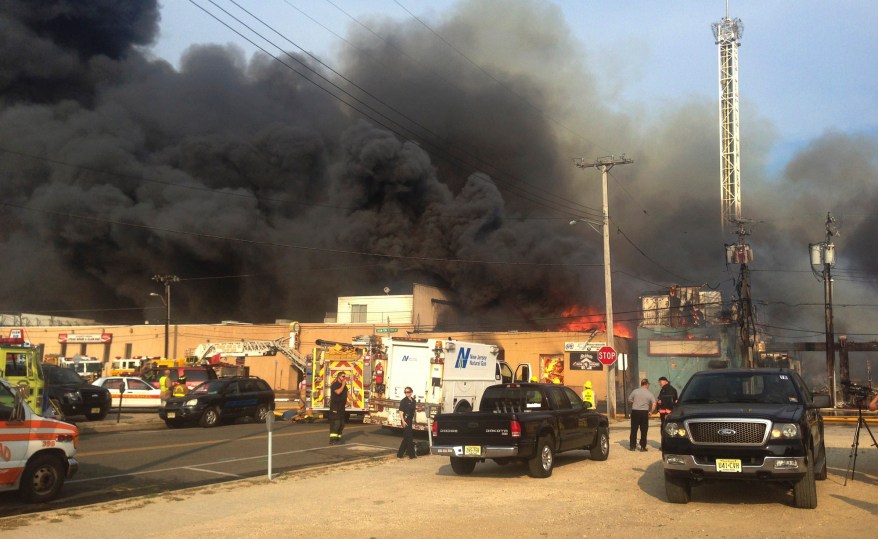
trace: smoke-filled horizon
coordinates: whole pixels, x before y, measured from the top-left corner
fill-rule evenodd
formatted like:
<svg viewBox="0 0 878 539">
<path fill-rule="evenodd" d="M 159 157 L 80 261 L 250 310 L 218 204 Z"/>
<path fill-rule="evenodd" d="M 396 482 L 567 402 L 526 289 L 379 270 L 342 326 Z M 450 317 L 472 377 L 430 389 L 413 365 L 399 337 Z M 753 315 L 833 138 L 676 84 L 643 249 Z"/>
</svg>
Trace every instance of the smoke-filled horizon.
<svg viewBox="0 0 878 539">
<path fill-rule="evenodd" d="M 162 319 L 153 274 L 176 274 L 182 281 L 172 287 L 174 319 L 183 324 L 230 319 L 264 323 L 281 317 L 320 322 L 340 295 L 379 294 L 385 286 L 402 293 L 414 281 L 450 290 L 460 311 L 453 327 L 543 329 L 563 325 L 562 313 L 575 305 L 603 308 L 602 240 L 588 225 L 568 226 L 573 217 L 600 217 L 600 172 L 574 167 L 574 158 L 625 154 L 635 162 L 610 170 L 610 216 L 616 321 L 636 321 L 639 296 L 675 284 L 720 287 L 730 303 L 739 269 L 724 264 L 724 245 L 736 239 L 720 232 L 718 115 L 715 101 L 686 98 L 656 106 L 645 95 L 641 109 L 618 111 L 585 44 L 574 39 L 558 9 L 537 0 L 461 2 L 433 26 L 467 58 L 446 47 L 422 24 L 376 17 L 364 22 L 384 40 L 354 26 L 336 57 L 318 60 L 290 53 L 342 89 L 304 80 L 305 69 L 290 56 L 246 58 L 232 46 L 195 46 L 186 52 L 178 69 L 145 53 L 161 25 L 156 1 L 28 2 L 15 0 L 0 8 L 0 163 L 3 172 L 0 244 L 5 262 L 0 268 L 0 312 L 43 312 L 123 323 Z M 838 217 L 835 330 L 858 341 L 875 339 L 876 220 L 870 211 L 878 200 L 878 140 L 830 132 L 812 142 L 775 177 L 764 172 L 774 130 L 747 101 L 742 108 L 743 208 L 752 225 L 752 288 L 760 325 L 776 338 L 821 340 L 823 285 L 810 274 L 807 243 L 823 241 L 826 212 Z"/>
</svg>

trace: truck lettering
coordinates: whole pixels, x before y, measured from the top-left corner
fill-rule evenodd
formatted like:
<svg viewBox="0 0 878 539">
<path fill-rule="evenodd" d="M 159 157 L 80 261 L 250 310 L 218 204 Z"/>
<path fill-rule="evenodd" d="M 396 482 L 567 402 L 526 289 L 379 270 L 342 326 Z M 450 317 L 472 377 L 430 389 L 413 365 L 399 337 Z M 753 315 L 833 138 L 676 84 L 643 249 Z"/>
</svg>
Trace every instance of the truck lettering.
<svg viewBox="0 0 878 539">
<path fill-rule="evenodd" d="M 464 347 L 460 347 L 454 367 L 466 369 L 468 365 L 474 367 L 488 367 L 488 358 L 486 355 L 472 354 L 472 348 Z"/>
</svg>

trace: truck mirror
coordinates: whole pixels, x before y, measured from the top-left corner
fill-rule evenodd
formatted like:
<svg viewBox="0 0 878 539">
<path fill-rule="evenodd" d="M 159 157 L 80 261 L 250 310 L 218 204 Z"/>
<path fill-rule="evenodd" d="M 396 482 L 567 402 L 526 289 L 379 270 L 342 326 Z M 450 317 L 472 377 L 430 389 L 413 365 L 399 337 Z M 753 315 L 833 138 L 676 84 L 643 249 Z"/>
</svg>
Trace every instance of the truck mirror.
<svg viewBox="0 0 878 539">
<path fill-rule="evenodd" d="M 9 419 L 9 422 L 19 422 L 23 421 L 25 417 L 24 408 L 25 395 L 22 386 L 14 387 L 14 399 L 12 412 Z"/>
<path fill-rule="evenodd" d="M 587 401 L 583 401 L 582 405 L 583 409 L 589 409 L 592 407 L 591 402 Z"/>
</svg>

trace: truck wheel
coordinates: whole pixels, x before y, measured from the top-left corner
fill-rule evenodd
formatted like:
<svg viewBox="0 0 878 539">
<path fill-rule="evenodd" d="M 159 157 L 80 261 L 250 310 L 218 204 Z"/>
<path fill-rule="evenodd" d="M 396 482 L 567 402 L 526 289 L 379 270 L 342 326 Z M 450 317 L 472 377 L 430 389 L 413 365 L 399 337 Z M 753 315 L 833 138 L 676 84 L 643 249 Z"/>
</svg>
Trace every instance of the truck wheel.
<svg viewBox="0 0 878 539">
<path fill-rule="evenodd" d="M 204 410 L 203 414 L 198 423 L 203 427 L 208 428 L 216 426 L 220 421 L 220 411 L 218 407 L 214 406 L 208 408 Z"/>
<path fill-rule="evenodd" d="M 821 458 L 822 463 L 819 469 L 815 471 L 815 479 L 821 481 L 827 479 L 827 463 L 825 446 L 822 442 L 820 450 Z"/>
<path fill-rule="evenodd" d="M 551 476 L 554 462 L 554 457 L 553 440 L 551 436 L 543 436 L 538 439 L 535 455 L 528 460 L 528 465 L 529 473 L 532 477 L 539 478 L 546 478 Z"/>
<path fill-rule="evenodd" d="M 472 473 L 476 465 L 476 459 L 463 458 L 459 457 L 450 457 L 450 461 L 452 469 L 457 475 L 468 475 Z"/>
<path fill-rule="evenodd" d="M 20 490 L 23 497 L 31 502 L 38 503 L 50 501 L 57 496 L 64 483 L 66 471 L 62 461 L 56 456 L 49 454 L 42 454 L 34 457 L 28 463 L 21 479 Z"/>
<path fill-rule="evenodd" d="M 267 404 L 261 404 L 257 406 L 257 408 L 253 418 L 260 423 L 265 423 L 268 413 L 270 413 L 269 408 Z"/>
<path fill-rule="evenodd" d="M 670 503 L 683 504 L 687 504 L 691 498 L 691 484 L 689 480 L 685 479 L 672 477 L 665 473 L 665 486 L 667 499 Z"/>
<path fill-rule="evenodd" d="M 602 427 L 598 429 L 596 436 L 596 442 L 590 449 L 590 459 L 598 461 L 603 461 L 607 460 L 609 453 L 609 438 L 608 429 Z"/>
<path fill-rule="evenodd" d="M 806 459 L 806 463 L 807 467 L 805 476 L 793 485 L 794 506 L 797 508 L 803 508 L 812 509 L 816 508 L 817 504 L 816 488 L 813 451 L 809 448 Z"/>
</svg>

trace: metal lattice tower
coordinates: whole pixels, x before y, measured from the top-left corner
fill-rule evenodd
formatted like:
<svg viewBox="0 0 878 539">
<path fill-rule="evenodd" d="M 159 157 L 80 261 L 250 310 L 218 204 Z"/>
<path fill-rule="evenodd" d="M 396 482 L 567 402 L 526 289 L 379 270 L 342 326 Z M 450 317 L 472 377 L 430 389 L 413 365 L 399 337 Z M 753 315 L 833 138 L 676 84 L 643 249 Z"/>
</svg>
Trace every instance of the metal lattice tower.
<svg viewBox="0 0 878 539">
<path fill-rule="evenodd" d="M 738 63 L 738 49 L 743 29 L 740 19 L 729 19 L 727 2 L 726 17 L 712 27 L 719 54 L 720 112 L 721 192 L 721 224 L 724 234 L 728 224 L 741 218 L 740 145 L 739 120 Z"/>
</svg>

